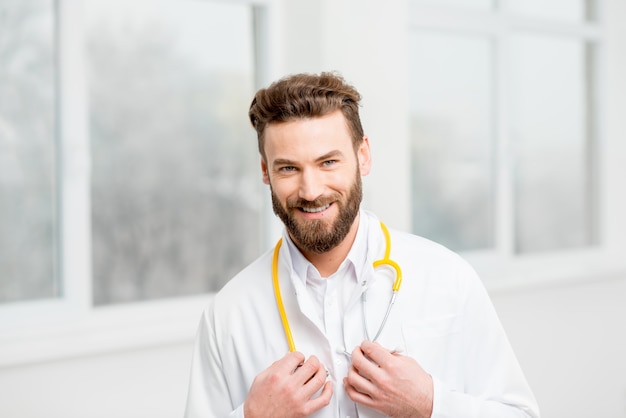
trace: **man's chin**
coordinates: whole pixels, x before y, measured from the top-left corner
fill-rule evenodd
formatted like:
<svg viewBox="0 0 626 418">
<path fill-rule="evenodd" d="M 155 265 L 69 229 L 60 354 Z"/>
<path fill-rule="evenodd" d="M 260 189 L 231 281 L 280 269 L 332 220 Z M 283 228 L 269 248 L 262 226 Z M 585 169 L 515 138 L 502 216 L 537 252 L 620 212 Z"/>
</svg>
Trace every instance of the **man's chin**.
<svg viewBox="0 0 626 418">
<path fill-rule="evenodd" d="M 318 234 L 328 234 L 332 232 L 334 227 L 332 220 L 326 219 L 296 219 L 295 222 L 299 230 L 307 234 L 311 233 Z"/>
<path fill-rule="evenodd" d="M 305 237 L 316 237 L 315 241 L 323 241 L 331 237 L 334 232 L 334 227 L 332 223 L 327 223 L 326 220 L 310 220 L 304 221 L 297 220 L 291 225 L 295 225 L 297 230 L 290 230 L 291 236 L 295 236 L 301 239 Z"/>
</svg>

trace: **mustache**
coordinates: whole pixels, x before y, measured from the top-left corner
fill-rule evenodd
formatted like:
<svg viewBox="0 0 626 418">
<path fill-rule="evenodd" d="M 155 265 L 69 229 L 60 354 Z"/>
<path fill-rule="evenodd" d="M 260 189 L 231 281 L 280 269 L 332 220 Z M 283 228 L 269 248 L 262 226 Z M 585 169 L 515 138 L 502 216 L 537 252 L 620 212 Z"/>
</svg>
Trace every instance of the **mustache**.
<svg viewBox="0 0 626 418">
<path fill-rule="evenodd" d="M 323 197 L 319 197 L 312 201 L 300 198 L 295 198 L 287 200 L 286 204 L 287 208 L 291 209 L 302 208 L 317 208 L 331 203 L 337 200 L 336 196 L 327 196 Z"/>
</svg>

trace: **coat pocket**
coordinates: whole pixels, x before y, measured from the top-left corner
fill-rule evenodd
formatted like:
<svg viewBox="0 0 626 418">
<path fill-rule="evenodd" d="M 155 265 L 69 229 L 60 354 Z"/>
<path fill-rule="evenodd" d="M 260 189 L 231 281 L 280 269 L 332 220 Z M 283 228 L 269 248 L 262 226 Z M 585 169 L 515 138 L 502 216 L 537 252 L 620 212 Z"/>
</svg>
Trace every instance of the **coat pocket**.
<svg viewBox="0 0 626 418">
<path fill-rule="evenodd" d="M 402 331 L 407 353 L 419 363 L 428 373 L 442 381 L 451 389 L 456 388 L 461 376 L 460 368 L 462 355 L 461 332 L 461 317 L 457 315 L 446 316 L 403 322 Z"/>
</svg>

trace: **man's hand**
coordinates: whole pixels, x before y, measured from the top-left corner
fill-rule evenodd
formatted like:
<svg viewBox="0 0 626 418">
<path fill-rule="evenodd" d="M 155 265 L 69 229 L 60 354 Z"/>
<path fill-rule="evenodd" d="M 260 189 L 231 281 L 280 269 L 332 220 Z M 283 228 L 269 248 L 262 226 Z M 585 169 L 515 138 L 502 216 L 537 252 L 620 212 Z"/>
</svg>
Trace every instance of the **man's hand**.
<svg viewBox="0 0 626 418">
<path fill-rule="evenodd" d="M 349 397 L 355 402 L 369 407 L 393 418 L 411 417 L 430 418 L 432 413 L 433 399 L 433 383 L 432 379 L 415 360 L 409 357 L 392 353 L 377 343 L 364 341 L 360 347 L 356 347 L 352 353 L 352 365 L 344 382 L 345 389 Z"/>
<path fill-rule="evenodd" d="M 254 379 L 244 405 L 244 414 L 246 418 L 284 417 L 288 418 L 305 417 L 319 410 L 329 404 L 332 394 L 332 382 L 326 382 L 326 369 L 314 355 L 305 361 L 304 354 L 297 352 L 292 352 L 275 362 Z M 322 393 L 317 397 L 311 397 L 323 387 Z"/>
</svg>

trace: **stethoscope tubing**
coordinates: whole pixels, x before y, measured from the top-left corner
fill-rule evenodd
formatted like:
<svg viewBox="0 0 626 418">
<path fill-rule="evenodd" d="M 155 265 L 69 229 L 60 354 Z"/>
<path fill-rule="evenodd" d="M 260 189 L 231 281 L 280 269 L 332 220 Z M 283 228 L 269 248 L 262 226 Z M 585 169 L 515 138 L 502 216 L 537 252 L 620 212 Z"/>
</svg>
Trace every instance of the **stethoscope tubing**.
<svg viewBox="0 0 626 418">
<path fill-rule="evenodd" d="M 383 222 L 380 222 L 381 228 L 385 237 L 386 246 L 383 258 L 373 262 L 374 269 L 384 266 L 389 266 L 395 271 L 395 279 L 392 288 L 393 291 L 384 317 L 374 337 L 371 341 L 376 341 L 380 336 L 384 328 L 394 304 L 402 282 L 402 272 L 400 266 L 390 258 L 391 246 L 391 241 L 389 231 Z M 278 265 L 279 253 L 282 243 L 282 237 L 275 246 L 272 261 L 272 279 L 276 302 L 279 313 L 290 352 L 296 351 L 296 347 L 284 306 L 280 289 L 278 270 Z M 367 289 L 362 293 L 363 325 L 366 338 L 370 340 L 366 321 L 365 306 Z"/>
</svg>

